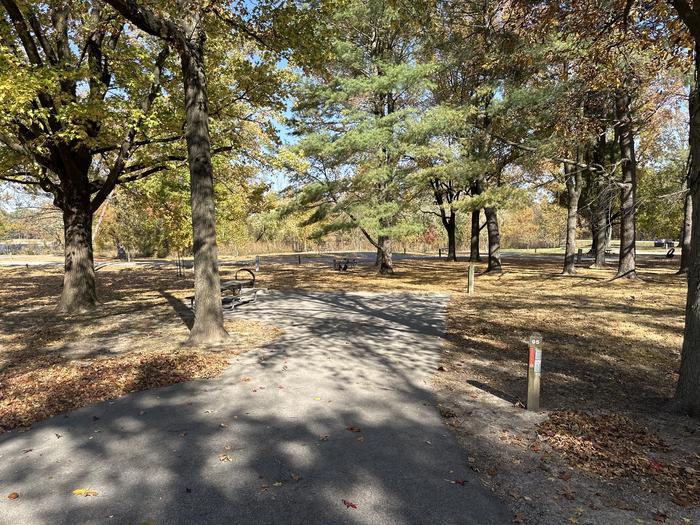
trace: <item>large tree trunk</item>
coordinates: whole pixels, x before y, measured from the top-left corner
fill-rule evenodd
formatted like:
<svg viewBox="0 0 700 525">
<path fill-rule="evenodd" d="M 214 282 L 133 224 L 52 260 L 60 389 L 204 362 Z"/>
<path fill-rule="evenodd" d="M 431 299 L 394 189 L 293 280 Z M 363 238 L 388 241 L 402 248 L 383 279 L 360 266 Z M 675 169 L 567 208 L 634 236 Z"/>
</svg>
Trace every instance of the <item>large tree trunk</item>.
<svg viewBox="0 0 700 525">
<path fill-rule="evenodd" d="M 383 275 L 388 275 L 393 274 L 393 257 L 392 242 L 390 238 L 386 236 L 380 236 L 378 244 L 378 259 L 379 273 Z"/>
<path fill-rule="evenodd" d="M 698 81 L 700 70 L 698 42 L 696 40 L 695 59 L 695 80 L 689 102 L 690 124 L 690 141 L 691 163 L 688 185 L 692 201 L 692 230 L 690 242 L 690 261 L 688 275 L 688 286 L 685 319 L 685 328 L 679 376 L 676 392 L 676 400 L 683 410 L 696 417 L 700 417 L 700 183 L 700 85 Z"/>
<path fill-rule="evenodd" d="M 577 227 L 579 199 L 582 191 L 582 176 L 579 168 L 570 166 L 566 163 L 564 166 L 566 180 L 567 196 L 567 221 L 566 242 L 563 273 L 568 275 L 575 274 L 576 242 L 576 233 Z"/>
<path fill-rule="evenodd" d="M 383 247 L 386 243 L 387 237 L 380 234 L 377 238 L 377 249 L 376 254 L 375 261 L 374 265 L 378 268 L 380 267 L 382 259 L 382 255 Z"/>
<path fill-rule="evenodd" d="M 502 269 L 500 251 L 500 235 L 497 214 L 497 209 L 489 207 L 484 209 L 487 224 L 488 244 L 488 264 L 486 272 L 493 272 L 500 273 Z"/>
<path fill-rule="evenodd" d="M 472 211 L 471 216 L 471 226 L 470 249 L 470 262 L 481 262 L 480 251 L 480 235 L 481 229 L 480 220 L 481 210 L 477 209 Z M 481 194 L 481 184 L 479 179 L 472 182 L 470 187 L 472 198 L 480 194 Z"/>
<path fill-rule="evenodd" d="M 590 227 L 591 239 L 591 245 L 588 254 L 590 256 L 594 256 L 596 252 L 597 234 L 597 229 L 595 207 L 592 203 L 589 208 L 588 214 L 588 218 Z"/>
<path fill-rule="evenodd" d="M 66 186 L 61 204 L 63 211 L 65 267 L 62 292 L 56 309 L 61 313 L 72 314 L 88 311 L 95 307 L 97 301 L 96 297 L 92 239 L 92 216 L 89 190 L 87 183 L 74 188 Z"/>
<path fill-rule="evenodd" d="M 448 240 L 448 249 L 447 260 L 457 261 L 456 250 L 456 214 L 452 209 L 448 216 L 443 210 L 442 217 L 442 222 L 447 234 Z"/>
<path fill-rule="evenodd" d="M 456 261 L 456 214 L 451 205 L 453 195 L 451 183 L 447 184 L 442 184 L 439 179 L 431 181 L 431 185 L 433 189 L 436 205 L 439 206 L 441 222 L 446 232 L 448 239 L 448 247 L 447 260 Z"/>
<path fill-rule="evenodd" d="M 215 224 L 214 193 L 208 121 L 208 107 L 207 90 L 203 57 L 203 41 L 180 52 L 184 80 L 186 119 L 186 137 L 190 175 L 194 263 L 195 297 L 196 308 L 195 319 L 188 341 L 192 344 L 216 344 L 225 341 L 228 335 L 223 326 L 223 316 L 221 299 Z"/>
<path fill-rule="evenodd" d="M 614 216 L 612 212 L 612 207 L 608 207 L 606 214 L 606 226 L 605 247 L 605 251 L 609 251 L 611 249 L 612 235 L 612 231 Z"/>
<path fill-rule="evenodd" d="M 608 244 L 608 216 L 610 204 L 607 193 L 607 184 L 600 167 L 604 164 L 607 150 L 606 133 L 602 133 L 598 138 L 596 146 L 594 150 L 593 161 L 598 167 L 593 169 L 588 173 L 593 177 L 592 184 L 595 189 L 595 194 L 592 206 L 592 230 L 594 238 L 592 244 L 592 253 L 594 257 L 594 263 L 590 266 L 593 268 L 603 268 L 606 264 L 605 252 Z"/>
<path fill-rule="evenodd" d="M 595 225 L 594 254 L 595 259 L 592 268 L 601 268 L 606 265 L 605 252 L 607 247 L 608 227 L 608 223 L 607 219 L 608 213 L 607 207 L 603 201 L 604 197 L 601 187 L 603 183 L 598 183 L 598 194 L 596 197 L 594 216 Z"/>
<path fill-rule="evenodd" d="M 684 214 L 684 219 L 681 231 L 681 237 L 680 242 L 681 252 L 679 274 L 687 274 L 689 270 L 691 242 L 693 204 L 690 192 L 688 192 L 685 197 Z M 686 183 L 686 190 L 687 188 L 687 181 Z"/>
<path fill-rule="evenodd" d="M 180 23 L 162 17 L 149 8 L 133 0 L 105 0 L 125 17 L 150 34 L 167 40 L 180 54 L 184 85 L 186 121 L 185 134 L 187 144 L 190 173 L 196 308 L 195 319 L 188 341 L 193 344 L 212 344 L 223 342 L 228 336 L 223 326 L 223 320 L 216 240 L 210 138 L 208 124 L 208 100 L 204 60 L 204 50 L 205 30 L 201 3 L 188 0 L 178 1 Z"/>
<path fill-rule="evenodd" d="M 480 252 L 480 210 L 478 209 L 471 212 L 471 226 L 470 249 L 470 253 L 469 262 L 476 262 L 481 261 Z"/>
<path fill-rule="evenodd" d="M 620 185 L 621 206 L 620 217 L 620 247 L 618 271 L 616 277 L 620 278 L 635 279 L 636 275 L 636 181 L 636 161 L 634 145 L 634 136 L 630 111 L 630 95 L 625 91 L 618 91 L 615 98 L 616 107 L 617 133 L 621 157 L 622 179 Z"/>
</svg>

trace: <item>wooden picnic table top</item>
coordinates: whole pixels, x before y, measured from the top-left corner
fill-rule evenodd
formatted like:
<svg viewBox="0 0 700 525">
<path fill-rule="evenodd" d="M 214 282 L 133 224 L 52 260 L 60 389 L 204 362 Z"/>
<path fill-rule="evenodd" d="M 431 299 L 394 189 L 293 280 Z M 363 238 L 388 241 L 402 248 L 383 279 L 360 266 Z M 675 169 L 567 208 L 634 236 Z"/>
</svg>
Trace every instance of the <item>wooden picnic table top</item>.
<svg viewBox="0 0 700 525">
<path fill-rule="evenodd" d="M 221 284 L 221 288 L 240 288 L 248 286 L 252 286 L 255 281 L 252 279 L 232 279 L 229 281 L 223 281 Z"/>
<path fill-rule="evenodd" d="M 237 279 L 239 280 L 233 279 L 235 280 L 230 280 L 221 282 L 220 286 L 221 290 L 234 290 L 239 291 L 245 287 L 251 287 L 255 284 L 253 279 Z"/>
</svg>

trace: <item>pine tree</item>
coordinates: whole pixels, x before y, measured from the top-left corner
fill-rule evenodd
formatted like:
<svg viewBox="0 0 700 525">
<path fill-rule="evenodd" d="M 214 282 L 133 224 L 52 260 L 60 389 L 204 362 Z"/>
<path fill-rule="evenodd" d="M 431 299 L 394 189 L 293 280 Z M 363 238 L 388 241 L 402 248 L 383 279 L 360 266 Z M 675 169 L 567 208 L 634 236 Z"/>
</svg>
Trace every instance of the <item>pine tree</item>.
<svg viewBox="0 0 700 525">
<path fill-rule="evenodd" d="M 415 145 L 413 131 L 428 84 L 432 65 L 415 61 L 415 52 L 422 13 L 420 4 L 396 6 L 386 0 L 356 1 L 349 2 L 336 12 L 328 23 L 328 30 L 332 36 L 327 59 L 309 69 L 310 78 L 299 89 L 295 124 L 301 139 L 296 149 L 308 159 L 308 169 L 294 178 L 301 188 L 296 204 L 317 209 L 309 221 L 323 223 L 319 235 L 343 229 L 359 228 L 377 251 L 377 265 L 381 274 L 393 274 L 392 245 L 396 238 L 416 227 L 406 220 L 408 207 L 415 204 L 423 191 L 413 183 L 411 176 L 416 167 L 411 154 Z"/>
</svg>

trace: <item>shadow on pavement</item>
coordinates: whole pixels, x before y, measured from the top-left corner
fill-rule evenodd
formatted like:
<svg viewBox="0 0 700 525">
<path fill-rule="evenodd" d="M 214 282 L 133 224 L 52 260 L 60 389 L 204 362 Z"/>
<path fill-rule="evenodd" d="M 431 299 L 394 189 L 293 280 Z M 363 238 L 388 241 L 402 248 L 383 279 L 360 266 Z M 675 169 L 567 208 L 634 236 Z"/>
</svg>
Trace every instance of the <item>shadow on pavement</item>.
<svg viewBox="0 0 700 525">
<path fill-rule="evenodd" d="M 0 523 L 457 523 L 509 523 L 512 517 L 503 504 L 490 493 L 467 467 L 466 456 L 441 420 L 427 382 L 439 359 L 445 297 L 402 294 L 273 293 L 242 311 L 240 316 L 278 323 L 285 334 L 266 347 L 237 357 L 223 377 L 138 393 L 41 422 L 27 433 L 9 433 L 0 437 L 0 482 L 3 492 L 19 491 L 20 499 L 0 501 Z M 81 497 L 70 494 L 76 488 L 89 488 L 98 492 L 96 497 Z"/>
</svg>

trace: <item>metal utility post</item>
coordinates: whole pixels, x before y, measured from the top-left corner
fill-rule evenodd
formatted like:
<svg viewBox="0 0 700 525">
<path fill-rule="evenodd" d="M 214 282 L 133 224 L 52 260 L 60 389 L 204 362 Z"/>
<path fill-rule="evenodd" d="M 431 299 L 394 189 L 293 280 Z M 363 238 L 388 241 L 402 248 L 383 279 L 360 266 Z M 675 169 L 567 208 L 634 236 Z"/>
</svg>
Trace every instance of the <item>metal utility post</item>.
<svg viewBox="0 0 700 525">
<path fill-rule="evenodd" d="M 469 295 L 474 293 L 475 268 L 473 264 L 470 264 L 468 268 L 468 291 Z"/>
<path fill-rule="evenodd" d="M 527 410 L 539 410 L 540 400 L 540 385 L 542 354 L 542 335 L 536 332 L 530 335 L 529 342 L 529 356 L 528 377 Z"/>
</svg>

